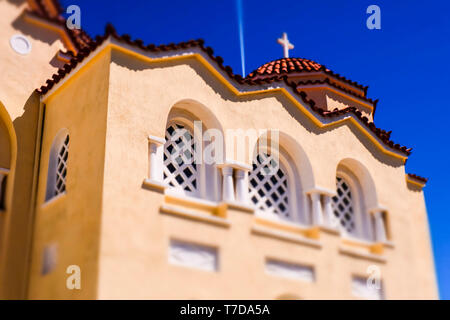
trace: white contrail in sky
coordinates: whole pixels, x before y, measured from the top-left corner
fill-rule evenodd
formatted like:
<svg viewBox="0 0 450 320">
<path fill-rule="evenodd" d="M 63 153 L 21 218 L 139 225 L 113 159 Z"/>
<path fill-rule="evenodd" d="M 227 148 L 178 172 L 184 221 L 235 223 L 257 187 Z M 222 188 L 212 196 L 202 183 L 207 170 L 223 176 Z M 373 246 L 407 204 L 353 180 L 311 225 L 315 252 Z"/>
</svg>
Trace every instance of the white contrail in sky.
<svg viewBox="0 0 450 320">
<path fill-rule="evenodd" d="M 242 0 L 236 0 L 237 9 L 238 17 L 239 30 L 240 44 L 241 58 L 242 72 L 242 76 L 245 77 L 245 59 L 244 42 L 243 21 L 243 11 Z"/>
</svg>

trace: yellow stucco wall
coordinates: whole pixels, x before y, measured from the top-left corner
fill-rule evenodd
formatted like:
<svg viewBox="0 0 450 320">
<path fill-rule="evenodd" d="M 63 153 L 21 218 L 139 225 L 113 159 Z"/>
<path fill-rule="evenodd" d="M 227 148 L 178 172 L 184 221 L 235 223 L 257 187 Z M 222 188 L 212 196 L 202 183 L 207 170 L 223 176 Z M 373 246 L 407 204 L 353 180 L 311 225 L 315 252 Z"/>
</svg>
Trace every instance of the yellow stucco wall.
<svg viewBox="0 0 450 320">
<path fill-rule="evenodd" d="M 96 297 L 98 251 L 100 232 L 100 220 L 102 207 L 103 170 L 106 124 L 106 111 L 108 99 L 109 67 L 109 53 L 97 57 L 88 67 L 90 72 L 80 73 L 65 87 L 45 103 L 45 115 L 39 176 L 33 245 L 32 264 L 30 274 L 28 298 L 33 299 L 55 298 L 76 299 Z M 68 130 L 70 137 L 66 193 L 45 202 L 45 197 L 50 149 L 56 135 L 63 128 Z M 57 244 L 57 265 L 54 271 L 46 275 L 41 275 L 44 246 Z M 82 272 L 82 290 L 67 290 L 66 285 L 66 268 L 71 265 L 79 265 Z"/>
</svg>

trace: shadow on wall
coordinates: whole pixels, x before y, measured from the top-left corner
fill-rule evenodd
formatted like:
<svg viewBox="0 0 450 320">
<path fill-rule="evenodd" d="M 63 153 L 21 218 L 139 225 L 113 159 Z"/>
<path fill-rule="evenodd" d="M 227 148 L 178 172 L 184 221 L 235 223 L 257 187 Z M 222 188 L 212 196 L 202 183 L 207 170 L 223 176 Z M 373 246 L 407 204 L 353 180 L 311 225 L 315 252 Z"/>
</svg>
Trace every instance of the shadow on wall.
<svg viewBox="0 0 450 320">
<path fill-rule="evenodd" d="M 371 114 L 372 112 L 370 108 L 361 106 L 361 105 L 354 102 L 349 99 L 346 99 L 339 95 L 333 92 L 327 92 L 325 96 L 326 102 L 327 107 L 328 105 L 328 110 L 331 111 L 336 108 L 344 108 L 348 106 L 357 108 L 358 109 L 366 113 L 367 114 Z"/>
<path fill-rule="evenodd" d="M 17 152 L 16 137 L 13 124 L 6 108 L 0 100 L 0 181 L 1 185 L 0 186 L 0 300 L 6 297 L 4 293 L 6 286 L 7 273 L 5 272 L 6 262 L 6 239 L 8 235 L 7 230 L 8 221 L 11 215 L 11 204 L 12 190 L 14 179 L 15 164 Z"/>
<path fill-rule="evenodd" d="M 46 43 L 49 45 L 51 45 L 56 41 L 60 40 L 60 35 L 57 33 L 44 28 L 40 28 L 30 23 L 25 20 L 25 13 L 23 13 L 15 19 L 12 25 L 18 31 L 24 35 L 28 36 L 35 40 L 41 41 Z M 49 62 L 50 65 L 56 68 L 62 68 L 65 63 L 57 58 L 55 54 Z"/>
<path fill-rule="evenodd" d="M 26 288 L 28 273 L 28 262 L 32 231 L 32 223 L 33 219 L 31 207 L 33 172 L 35 160 L 35 145 L 37 132 L 39 113 L 39 95 L 34 92 L 28 99 L 24 107 L 24 113 L 13 121 L 13 123 L 17 138 L 17 158 L 15 166 L 14 182 L 12 203 L 10 213 L 9 222 L 7 226 L 9 238 L 6 241 L 6 258 L 8 262 L 3 273 L 8 275 L 5 279 L 5 294 L 8 299 L 21 299 L 26 298 Z"/>
<path fill-rule="evenodd" d="M 37 40 L 47 43 L 48 45 L 52 45 L 56 41 L 60 39 L 60 36 L 55 32 L 53 32 L 44 28 L 39 28 L 30 23 L 25 20 L 25 13 L 23 13 L 18 17 L 16 18 L 12 24 L 15 29 L 19 31 L 23 34 Z"/>
<path fill-rule="evenodd" d="M 423 190 L 423 188 L 422 187 L 411 183 L 407 183 L 408 190 L 415 192 L 422 192 Z"/>
<path fill-rule="evenodd" d="M 23 3 L 27 0 L 8 0 L 6 1 L 14 5 L 19 6 L 23 4 L 21 3 Z"/>
</svg>

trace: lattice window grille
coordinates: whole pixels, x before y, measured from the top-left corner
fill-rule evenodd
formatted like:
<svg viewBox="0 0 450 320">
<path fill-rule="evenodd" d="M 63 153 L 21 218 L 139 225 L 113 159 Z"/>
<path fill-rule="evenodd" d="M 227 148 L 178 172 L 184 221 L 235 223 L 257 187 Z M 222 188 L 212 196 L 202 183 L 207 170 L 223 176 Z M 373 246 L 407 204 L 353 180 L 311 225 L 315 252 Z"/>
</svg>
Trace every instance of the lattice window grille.
<svg viewBox="0 0 450 320">
<path fill-rule="evenodd" d="M 67 135 L 58 153 L 57 157 L 56 176 L 56 180 L 54 194 L 55 196 L 65 192 L 66 188 L 67 165 L 68 156 L 69 140 L 69 135 Z"/>
<path fill-rule="evenodd" d="M 163 172 L 164 176 L 164 182 L 174 188 L 183 190 L 192 193 L 196 193 L 198 189 L 198 165 L 194 162 L 194 157 L 196 146 L 193 136 L 183 125 L 177 124 L 171 124 L 166 130 L 166 143 L 164 147 L 164 168 Z"/>
<path fill-rule="evenodd" d="M 354 233 L 355 229 L 355 217 L 353 205 L 352 194 L 349 185 L 341 177 L 337 177 L 336 181 L 337 195 L 332 198 L 333 202 L 332 203 L 333 211 L 335 216 L 338 220 L 341 228 L 350 234 Z"/>
<path fill-rule="evenodd" d="M 288 185 L 287 176 L 273 156 L 267 153 L 259 153 L 256 158 L 251 172 L 249 172 L 249 190 L 250 198 L 254 205 L 260 210 L 264 212 L 273 214 L 281 218 L 290 218 L 289 206 Z"/>
</svg>

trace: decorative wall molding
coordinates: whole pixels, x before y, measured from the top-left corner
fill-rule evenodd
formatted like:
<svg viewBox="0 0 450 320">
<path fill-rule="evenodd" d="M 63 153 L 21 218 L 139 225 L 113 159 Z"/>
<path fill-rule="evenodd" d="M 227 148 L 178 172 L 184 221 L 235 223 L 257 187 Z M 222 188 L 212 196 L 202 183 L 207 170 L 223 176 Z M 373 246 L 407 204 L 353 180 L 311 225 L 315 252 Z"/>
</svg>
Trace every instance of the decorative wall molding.
<svg viewBox="0 0 450 320">
<path fill-rule="evenodd" d="M 161 205 L 160 212 L 164 214 L 168 214 L 179 217 L 197 221 L 207 223 L 218 226 L 228 228 L 232 224 L 226 219 L 208 214 L 206 213 L 202 213 L 180 207 L 167 205 Z"/>
<path fill-rule="evenodd" d="M 251 229 L 253 234 L 267 237 L 285 241 L 304 245 L 315 248 L 322 248 L 322 244 L 317 240 L 309 239 L 301 235 L 298 235 L 283 231 L 276 230 L 271 227 L 266 227 L 262 226 L 254 225 Z"/>
<path fill-rule="evenodd" d="M 366 278 L 360 277 L 353 277 L 352 280 L 352 294 L 356 297 L 372 300 L 382 300 L 384 299 L 384 295 L 383 286 L 382 286 L 378 289 L 373 286 L 371 286 L 366 282 L 368 282 Z"/>
<path fill-rule="evenodd" d="M 218 267 L 218 258 L 217 249 L 210 247 L 181 241 L 177 240 L 171 240 L 169 247 L 169 263 L 202 270 L 209 271 L 217 271 Z"/>
<path fill-rule="evenodd" d="M 292 263 L 279 261 L 271 259 L 267 259 L 265 266 L 266 272 L 271 275 L 298 280 L 309 282 L 315 282 L 315 273 L 313 267 Z"/>
<path fill-rule="evenodd" d="M 356 258 L 364 259 L 381 263 L 385 263 L 387 262 L 386 258 L 377 254 L 375 254 L 369 253 L 359 249 L 349 248 L 344 246 L 340 246 L 339 249 L 339 253 L 345 255 Z"/>
</svg>

